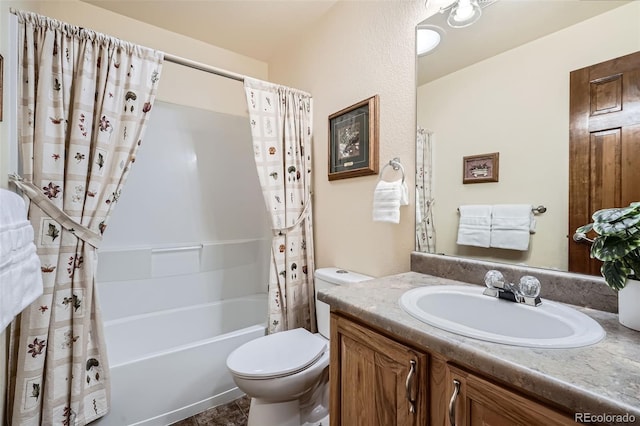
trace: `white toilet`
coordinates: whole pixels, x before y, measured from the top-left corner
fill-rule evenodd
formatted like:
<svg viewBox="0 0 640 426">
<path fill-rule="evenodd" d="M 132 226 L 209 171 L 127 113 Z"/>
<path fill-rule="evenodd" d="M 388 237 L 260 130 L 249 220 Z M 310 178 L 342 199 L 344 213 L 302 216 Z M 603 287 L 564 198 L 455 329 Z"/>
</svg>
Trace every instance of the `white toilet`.
<svg viewBox="0 0 640 426">
<path fill-rule="evenodd" d="M 334 285 L 346 285 L 371 279 L 372 277 L 331 267 L 315 270 L 316 306 L 319 333 L 313 334 L 302 328 L 271 334 L 251 341 L 239 347 L 231 353 L 227 359 L 227 366 L 231 373 L 237 386 L 251 398 L 248 426 L 275 426 L 328 425 L 329 391 L 328 381 L 329 375 L 329 306 L 317 300 L 317 290 Z"/>
</svg>

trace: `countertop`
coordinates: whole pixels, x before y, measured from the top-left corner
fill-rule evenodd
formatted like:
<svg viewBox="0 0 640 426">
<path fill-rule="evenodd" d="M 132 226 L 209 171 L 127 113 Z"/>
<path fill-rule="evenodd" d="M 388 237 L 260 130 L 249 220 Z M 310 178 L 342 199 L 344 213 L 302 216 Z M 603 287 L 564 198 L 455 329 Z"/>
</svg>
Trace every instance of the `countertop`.
<svg viewBox="0 0 640 426">
<path fill-rule="evenodd" d="M 467 367 L 526 391 L 534 396 L 554 402 L 576 413 L 623 415 L 627 414 L 635 416 L 636 423 L 640 424 L 640 332 L 631 330 L 619 324 L 617 315 L 593 309 L 571 306 L 597 321 L 606 330 L 606 337 L 597 344 L 581 348 L 563 349 L 543 349 L 512 346 L 482 341 L 448 332 L 421 322 L 403 311 L 398 302 L 401 295 L 406 291 L 419 286 L 471 284 L 414 272 L 400 274 L 343 286 L 332 286 L 318 291 L 318 299 L 329 304 L 332 310 L 342 311 L 419 347 L 441 354 L 453 362 Z"/>
</svg>

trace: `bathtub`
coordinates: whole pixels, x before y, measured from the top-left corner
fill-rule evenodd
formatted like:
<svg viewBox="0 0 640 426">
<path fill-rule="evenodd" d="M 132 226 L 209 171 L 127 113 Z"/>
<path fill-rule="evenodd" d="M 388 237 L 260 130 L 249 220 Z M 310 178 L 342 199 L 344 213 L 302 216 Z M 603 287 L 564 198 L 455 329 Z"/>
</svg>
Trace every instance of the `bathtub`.
<svg viewBox="0 0 640 426">
<path fill-rule="evenodd" d="M 145 425 L 167 425 L 198 413 L 212 407 L 232 401 L 241 395 L 226 367 L 226 358 L 236 348 L 244 343 L 264 335 L 266 331 L 267 313 L 266 295 L 252 295 L 203 304 L 166 310 L 107 321 L 104 324 L 112 383 L 110 412 L 94 424 L 102 426 Z"/>
</svg>

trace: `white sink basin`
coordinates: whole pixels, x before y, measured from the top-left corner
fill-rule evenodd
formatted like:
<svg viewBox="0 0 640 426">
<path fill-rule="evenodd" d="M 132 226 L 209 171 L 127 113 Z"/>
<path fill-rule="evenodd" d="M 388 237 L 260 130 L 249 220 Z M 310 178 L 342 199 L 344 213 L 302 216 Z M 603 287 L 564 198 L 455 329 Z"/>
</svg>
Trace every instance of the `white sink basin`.
<svg viewBox="0 0 640 426">
<path fill-rule="evenodd" d="M 572 348 L 590 345 L 598 342 L 606 336 L 603 328 L 592 318 L 568 306 L 546 300 L 539 306 L 535 307 L 483 295 L 484 287 L 476 286 L 432 286 L 415 288 L 404 293 L 399 300 L 400 305 L 406 312 L 419 320 L 436 327 L 472 338 L 510 345 L 541 348 Z"/>
</svg>

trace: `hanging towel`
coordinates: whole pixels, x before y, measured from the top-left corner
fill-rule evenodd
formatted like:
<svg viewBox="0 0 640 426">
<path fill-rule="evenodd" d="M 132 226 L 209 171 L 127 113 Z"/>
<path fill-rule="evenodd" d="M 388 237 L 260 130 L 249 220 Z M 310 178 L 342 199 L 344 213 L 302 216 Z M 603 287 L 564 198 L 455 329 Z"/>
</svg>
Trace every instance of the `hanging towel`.
<svg viewBox="0 0 640 426">
<path fill-rule="evenodd" d="M 43 288 L 41 266 L 34 242 L 34 232 L 30 223 L 27 219 L 25 204 L 21 197 L 10 191 L 0 188 L 0 332 L 26 307 L 38 298 L 43 292 Z"/>
<path fill-rule="evenodd" d="M 491 247 L 497 248 L 527 251 L 529 247 L 530 233 L 535 232 L 535 220 L 533 214 L 533 206 L 528 204 L 505 204 L 501 205 L 494 205 L 493 210 L 491 228 Z"/>
<path fill-rule="evenodd" d="M 408 205 L 408 188 L 405 182 L 401 180 L 390 182 L 379 180 L 374 191 L 373 202 L 373 220 L 382 222 L 399 223 L 400 219 L 400 205 Z"/>
<path fill-rule="evenodd" d="M 460 215 L 457 242 L 460 245 L 465 245 L 489 248 L 490 244 L 490 238 L 492 205 L 463 205 L 459 207 Z"/>
</svg>

